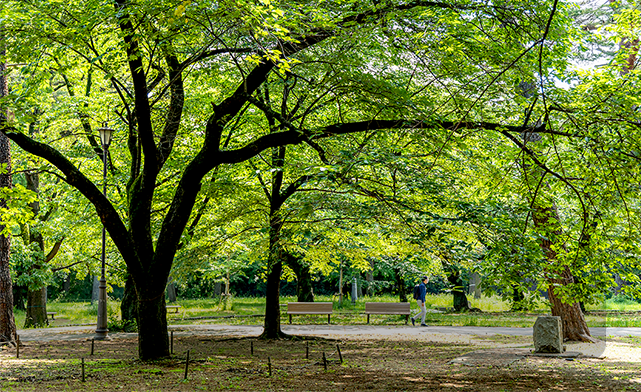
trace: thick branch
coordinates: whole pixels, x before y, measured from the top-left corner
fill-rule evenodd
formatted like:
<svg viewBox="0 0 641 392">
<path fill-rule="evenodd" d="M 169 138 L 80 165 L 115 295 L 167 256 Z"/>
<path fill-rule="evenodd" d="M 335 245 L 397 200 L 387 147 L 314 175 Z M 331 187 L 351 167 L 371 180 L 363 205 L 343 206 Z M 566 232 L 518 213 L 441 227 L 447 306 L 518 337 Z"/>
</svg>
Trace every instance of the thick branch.
<svg viewBox="0 0 641 392">
<path fill-rule="evenodd" d="M 47 263 L 50 261 L 56 256 L 59 251 L 64 238 L 55 243 L 51 250 L 46 256 L 44 262 Z"/>
<path fill-rule="evenodd" d="M 170 78 L 169 83 L 171 93 L 169 111 L 166 120 L 162 135 L 159 142 L 157 159 L 159 167 L 162 166 L 171 153 L 179 127 L 184 104 L 184 90 L 182 74 L 178 60 L 174 53 L 167 56 L 166 60 L 169 68 L 169 74 Z"/>
<path fill-rule="evenodd" d="M 156 149 L 153 137 L 153 130 L 151 122 L 151 115 L 148 97 L 148 88 L 138 41 L 135 37 L 135 31 L 131 20 L 131 16 L 127 10 L 127 1 L 123 0 L 115 0 L 115 6 L 119 21 L 120 28 L 123 34 L 131 76 L 134 87 L 135 113 L 138 121 L 138 130 L 146 159 L 145 164 L 156 168 Z"/>
<path fill-rule="evenodd" d="M 95 185 L 62 154 L 50 146 L 36 141 L 21 133 L 4 130 L 5 135 L 28 153 L 41 157 L 55 166 L 63 173 L 65 182 L 77 189 L 93 204 L 100 218 L 123 257 L 129 268 L 134 271 L 141 271 L 141 266 L 135 250 L 133 240 L 129 235 L 125 226 L 117 212 L 109 201 Z"/>
</svg>

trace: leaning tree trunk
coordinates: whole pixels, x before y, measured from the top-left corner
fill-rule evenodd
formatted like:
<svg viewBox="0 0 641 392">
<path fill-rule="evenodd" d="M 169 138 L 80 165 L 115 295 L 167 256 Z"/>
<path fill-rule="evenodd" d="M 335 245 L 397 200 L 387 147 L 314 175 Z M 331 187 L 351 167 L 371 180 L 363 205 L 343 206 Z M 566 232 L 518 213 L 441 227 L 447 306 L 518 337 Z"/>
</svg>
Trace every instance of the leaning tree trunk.
<svg viewBox="0 0 641 392">
<path fill-rule="evenodd" d="M 12 285 L 10 273 L 10 263 L 9 261 L 11 240 L 9 235 L 0 235 L 0 341 L 17 341 L 16 327 L 13 312 L 13 300 Z M 12 186 L 11 168 L 11 156 L 9 139 L 2 133 L 0 133 L 0 164 L 5 165 L 7 170 L 0 172 L 0 187 L 9 188 Z M 8 96 L 8 88 L 7 79 L 5 75 L 6 70 L 6 65 L 4 59 L 6 52 L 4 45 L 4 37 L 0 27 L 0 97 Z M 4 108 L 0 108 L 0 127 L 4 126 L 7 120 L 8 111 Z M 5 200 L 0 200 L 0 208 L 6 208 L 7 204 Z M 0 223 L 0 230 L 4 230 L 6 226 Z"/>
<path fill-rule="evenodd" d="M 532 206 L 532 219 L 536 230 L 540 236 L 540 246 L 547 261 L 546 273 L 548 282 L 548 294 L 551 305 L 552 316 L 561 316 L 564 340 L 592 342 L 596 341 L 591 335 L 583 314 L 578 303 L 564 303 L 554 289 L 573 284 L 574 280 L 568 265 L 561 265 L 555 247 L 565 249 L 564 243 L 558 243 L 563 231 L 559 214 L 554 199 L 550 194 L 550 186 L 545 180 L 546 172 L 523 152 L 523 162 L 522 166 L 526 184 L 529 191 L 528 197 Z M 523 139 L 531 149 L 535 149 L 541 139 L 540 135 L 535 132 L 521 134 Z"/>
<path fill-rule="evenodd" d="M 312 284 L 312 277 L 309 265 L 305 264 L 300 258 L 288 253 L 286 256 L 286 264 L 295 272 L 297 279 L 297 302 L 314 302 L 314 296 Z"/>
<path fill-rule="evenodd" d="M 554 241 L 562 234 L 559 222 L 560 220 L 556 206 L 553 202 L 549 202 L 547 206 L 543 206 L 541 202 L 537 202 L 534 206 L 533 220 L 536 228 L 542 233 L 540 245 L 549 264 L 548 271 L 549 278 L 548 295 L 552 306 L 551 309 L 552 315 L 561 317 L 563 328 L 564 340 L 576 341 L 593 342 L 597 341 L 591 335 L 582 311 L 578 302 L 568 303 L 563 302 L 555 290 L 558 287 L 570 285 L 574 283 L 574 279 L 568 267 L 559 265 L 557 252 L 553 249 Z"/>
</svg>

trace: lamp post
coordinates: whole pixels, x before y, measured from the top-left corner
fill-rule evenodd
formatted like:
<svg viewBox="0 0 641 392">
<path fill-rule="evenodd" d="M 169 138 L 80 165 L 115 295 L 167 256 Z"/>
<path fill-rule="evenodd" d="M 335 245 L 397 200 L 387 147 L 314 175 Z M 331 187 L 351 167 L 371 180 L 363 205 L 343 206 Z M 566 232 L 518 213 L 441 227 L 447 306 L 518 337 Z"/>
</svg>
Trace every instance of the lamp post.
<svg viewBox="0 0 641 392">
<path fill-rule="evenodd" d="M 108 335 L 107 322 L 107 303 L 106 286 L 105 269 L 106 247 L 106 231 L 103 223 L 102 234 L 101 272 L 101 277 L 99 283 L 99 296 L 98 305 L 97 326 L 94 339 L 101 340 L 110 339 Z M 102 156 L 103 160 L 103 194 L 106 198 L 107 192 L 107 186 L 106 182 L 107 174 L 107 153 L 113 134 L 113 129 L 107 127 L 105 123 L 102 127 L 98 129 L 102 146 L 103 152 Z"/>
</svg>

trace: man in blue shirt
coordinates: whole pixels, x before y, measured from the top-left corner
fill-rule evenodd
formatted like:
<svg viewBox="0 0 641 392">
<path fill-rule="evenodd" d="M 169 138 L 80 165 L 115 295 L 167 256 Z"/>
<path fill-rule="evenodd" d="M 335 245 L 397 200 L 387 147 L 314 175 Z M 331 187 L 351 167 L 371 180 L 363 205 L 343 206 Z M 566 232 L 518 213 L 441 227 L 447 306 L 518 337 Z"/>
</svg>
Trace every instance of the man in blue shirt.
<svg viewBox="0 0 641 392">
<path fill-rule="evenodd" d="M 415 321 L 418 316 L 421 316 L 421 326 L 426 326 L 425 321 L 426 313 L 427 313 L 425 304 L 426 294 L 426 285 L 428 281 L 428 276 L 423 276 L 420 283 L 419 288 L 419 296 L 417 299 L 417 303 L 419 307 L 419 313 L 411 318 L 412 324 L 415 325 Z"/>
</svg>

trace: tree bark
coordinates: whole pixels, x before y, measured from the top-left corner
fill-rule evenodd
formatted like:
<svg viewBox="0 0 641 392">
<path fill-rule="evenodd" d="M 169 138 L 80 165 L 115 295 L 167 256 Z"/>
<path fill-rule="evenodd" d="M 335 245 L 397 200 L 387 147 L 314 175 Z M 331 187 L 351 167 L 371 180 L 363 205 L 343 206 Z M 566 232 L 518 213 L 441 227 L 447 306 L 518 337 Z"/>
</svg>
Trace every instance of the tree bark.
<svg viewBox="0 0 641 392">
<path fill-rule="evenodd" d="M 169 344 L 166 314 L 166 307 L 164 291 L 164 287 L 159 293 L 151 291 L 148 296 L 139 295 L 137 307 L 138 309 L 138 315 L 137 319 L 139 343 L 139 358 L 142 360 L 152 360 L 169 356 Z"/>
<path fill-rule="evenodd" d="M 121 311 L 121 319 L 124 321 L 137 321 L 137 296 L 135 287 L 134 282 L 131 276 L 127 274 L 127 278 L 125 282 L 124 292 L 120 307 Z"/>
<path fill-rule="evenodd" d="M 48 324 L 46 309 L 47 287 L 45 286 L 36 290 L 29 290 L 27 296 L 27 307 L 24 328 L 44 327 Z"/>
<path fill-rule="evenodd" d="M 173 303 L 177 301 L 176 292 L 176 287 L 175 283 L 172 281 L 167 285 L 166 292 L 166 296 L 167 300 L 169 303 Z"/>
<path fill-rule="evenodd" d="M 282 271 L 282 262 L 279 260 L 273 260 L 270 264 L 269 271 L 267 276 L 266 297 L 266 302 L 264 330 L 260 338 L 271 339 L 277 339 L 286 336 L 281 330 L 280 317 L 280 305 L 279 300 L 281 275 Z"/>
<path fill-rule="evenodd" d="M 280 235 L 282 227 L 282 222 L 280 216 L 280 205 L 279 200 L 274 201 L 274 196 L 272 196 L 272 207 L 270 213 L 270 245 L 268 259 L 268 268 L 266 292 L 266 303 L 264 327 L 264 331 L 261 337 L 267 339 L 275 339 L 287 336 L 281 331 L 280 322 L 280 305 L 279 301 L 280 295 L 280 284 L 284 254 L 284 250 L 282 247 Z"/>
<path fill-rule="evenodd" d="M 9 235 L 0 235 L 0 341 L 17 341 L 16 328 L 13 312 L 13 293 L 10 272 L 10 251 L 11 239 Z M 6 165 L 6 172 L 0 172 L 0 187 L 11 188 L 12 184 L 11 167 L 11 155 L 9 139 L 4 134 L 0 134 L 0 164 Z M 5 74 L 7 70 L 5 61 L 4 60 L 6 53 L 4 38 L 4 33 L 0 24 L 0 97 L 5 97 L 8 93 L 8 82 Z M 0 107 L 0 126 L 5 125 L 7 121 L 8 111 L 5 107 Z M 0 200 L 0 208 L 6 208 L 7 204 L 5 200 Z M 0 230 L 5 229 L 5 225 L 0 224 Z"/>
<path fill-rule="evenodd" d="M 457 267 L 451 267 L 447 276 L 447 280 L 453 287 L 452 291 L 453 297 L 453 306 L 456 312 L 464 312 L 470 310 L 470 306 L 463 287 L 463 283 L 460 272 Z"/>
<path fill-rule="evenodd" d="M 372 286 L 374 280 L 373 276 L 374 268 L 374 261 L 375 260 L 371 259 L 369 260 L 370 264 L 370 269 L 366 271 L 366 277 L 367 285 L 363 290 L 363 294 L 371 296 L 375 295 L 375 292 Z"/>
<path fill-rule="evenodd" d="M 407 293 L 405 287 L 405 282 L 403 274 L 401 273 L 399 269 L 395 269 L 396 280 L 397 284 L 397 288 L 399 296 L 399 301 L 402 302 L 408 302 Z"/>
<path fill-rule="evenodd" d="M 559 287 L 574 284 L 574 279 L 568 267 L 559 265 L 557 252 L 553 248 L 556 239 L 562 234 L 558 212 L 555 204 L 551 201 L 547 201 L 547 206 L 542 202 L 542 197 L 536 199 L 534 204 L 533 221 L 537 229 L 542 235 L 540 245 L 549 264 L 548 273 L 548 295 L 552 306 L 551 311 L 553 316 L 561 316 L 564 340 L 590 342 L 596 341 L 591 335 L 583 314 L 578 303 L 564 303 L 555 290 Z"/>
<path fill-rule="evenodd" d="M 46 311 L 46 282 L 38 282 L 42 287 L 28 288 L 26 314 L 24 327 L 29 328 L 46 326 L 48 322 Z M 27 241 L 28 244 L 35 243 L 39 250 L 39 254 L 34 257 L 42 259 L 36 259 L 27 274 L 34 273 L 36 269 L 44 268 L 44 240 L 42 234 L 37 227 L 32 227 L 29 231 L 29 235 Z M 38 173 L 25 173 L 27 188 L 39 197 L 39 177 Z M 40 204 L 38 198 L 34 202 L 29 205 L 35 217 L 39 218 L 40 210 Z"/>
<path fill-rule="evenodd" d="M 312 284 L 312 276 L 310 272 L 310 267 L 297 257 L 288 253 L 286 256 L 286 264 L 295 272 L 297 279 L 297 302 L 314 302 L 314 296 Z"/>
</svg>

